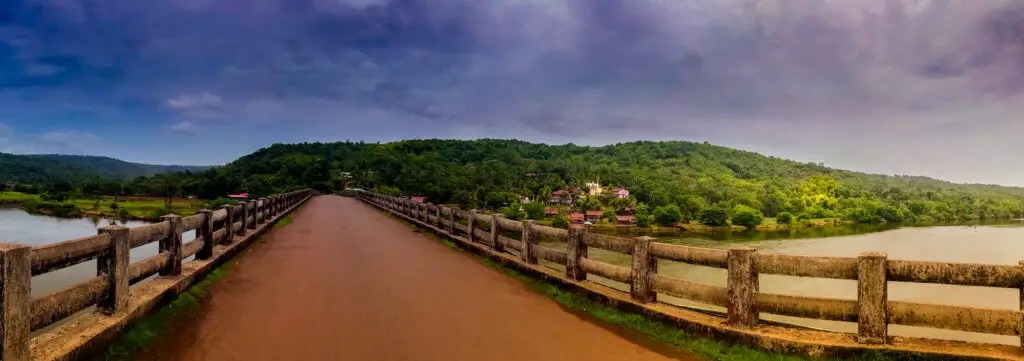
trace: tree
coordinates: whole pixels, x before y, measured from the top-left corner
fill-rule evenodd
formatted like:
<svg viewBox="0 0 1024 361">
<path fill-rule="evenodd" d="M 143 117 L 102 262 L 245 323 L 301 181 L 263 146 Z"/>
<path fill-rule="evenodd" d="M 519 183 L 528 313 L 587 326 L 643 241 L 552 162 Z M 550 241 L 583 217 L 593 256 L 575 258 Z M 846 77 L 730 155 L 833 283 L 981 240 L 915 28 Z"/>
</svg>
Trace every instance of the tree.
<svg viewBox="0 0 1024 361">
<path fill-rule="evenodd" d="M 647 206 L 642 203 L 637 205 L 635 213 L 635 219 L 638 227 L 646 228 L 652 223 L 653 217 L 650 213 Z"/>
<path fill-rule="evenodd" d="M 545 208 L 543 204 L 539 202 L 532 202 L 522 206 L 527 214 L 527 219 L 538 220 L 545 218 Z"/>
<path fill-rule="evenodd" d="M 737 205 L 733 211 L 733 215 L 731 218 L 732 224 L 746 227 L 748 229 L 752 229 L 762 224 L 764 220 L 764 216 L 760 211 L 744 205 Z"/>
<path fill-rule="evenodd" d="M 616 213 L 614 209 L 606 209 L 603 213 L 603 217 L 607 220 L 612 223 L 615 223 L 617 219 L 616 217 Z"/>
<path fill-rule="evenodd" d="M 601 206 L 600 202 L 598 197 L 587 196 L 580 199 L 579 204 L 581 208 L 585 211 L 592 210 L 600 210 Z"/>
<path fill-rule="evenodd" d="M 657 207 L 653 213 L 655 222 L 663 226 L 671 226 L 676 224 L 682 220 L 682 213 L 676 204 L 669 204 L 671 205 Z"/>
<path fill-rule="evenodd" d="M 701 212 L 698 217 L 701 223 L 708 226 L 717 227 L 722 227 L 728 225 L 728 216 L 727 212 L 723 209 L 717 207 L 715 208 L 709 208 L 702 211 Z"/>
<path fill-rule="evenodd" d="M 690 195 L 683 195 L 676 198 L 676 203 L 682 213 L 682 219 L 688 221 L 696 219 L 701 211 L 706 207 L 706 201 L 700 197 L 692 194 Z"/>
<path fill-rule="evenodd" d="M 780 224 L 785 224 L 787 225 L 792 224 L 793 220 L 794 222 L 794 217 L 792 213 L 786 212 L 782 212 L 777 215 L 777 222 Z"/>
</svg>

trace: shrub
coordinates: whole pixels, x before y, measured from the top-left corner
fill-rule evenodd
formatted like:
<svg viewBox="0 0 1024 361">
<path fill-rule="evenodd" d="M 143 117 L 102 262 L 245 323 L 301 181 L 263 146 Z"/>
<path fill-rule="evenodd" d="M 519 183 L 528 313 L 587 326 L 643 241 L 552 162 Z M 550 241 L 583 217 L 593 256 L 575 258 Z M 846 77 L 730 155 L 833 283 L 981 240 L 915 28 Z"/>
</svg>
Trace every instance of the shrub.
<svg viewBox="0 0 1024 361">
<path fill-rule="evenodd" d="M 604 211 L 603 216 L 605 219 L 612 223 L 615 223 L 617 219 L 615 211 L 611 209 L 608 209 Z"/>
<path fill-rule="evenodd" d="M 764 217 L 760 211 L 744 205 L 737 205 L 734 209 L 733 215 L 731 219 L 732 224 L 746 227 L 747 229 L 751 229 L 763 223 Z"/>
<path fill-rule="evenodd" d="M 717 227 L 728 226 L 728 216 L 727 212 L 723 209 L 719 208 L 711 208 L 702 210 L 699 215 L 699 221 L 703 224 L 708 226 Z"/>
<path fill-rule="evenodd" d="M 522 206 L 527 214 L 528 219 L 537 220 L 543 219 L 545 215 L 545 208 L 543 204 L 539 202 L 532 202 Z"/>
<path fill-rule="evenodd" d="M 564 217 L 559 216 L 554 219 L 552 226 L 556 228 L 567 228 L 569 223 Z"/>
<path fill-rule="evenodd" d="M 128 219 L 130 216 L 129 210 L 125 208 L 121 208 L 117 210 L 117 214 L 119 218 L 124 219 Z"/>
<path fill-rule="evenodd" d="M 154 219 L 158 219 L 163 216 L 173 214 L 175 210 L 168 208 L 159 208 L 154 210 L 150 213 L 149 218 Z"/>
<path fill-rule="evenodd" d="M 211 209 L 215 210 L 220 208 L 226 205 L 233 205 L 237 203 L 235 200 L 228 198 L 221 197 L 213 200 L 208 201 L 203 204 L 206 209 Z"/>
<path fill-rule="evenodd" d="M 793 223 L 794 219 L 795 218 L 793 214 L 788 212 L 782 212 L 777 215 L 777 222 L 780 224 L 786 224 L 788 225 Z"/>
<path fill-rule="evenodd" d="M 681 221 L 683 216 L 678 206 L 671 204 L 670 205 L 657 207 L 653 213 L 655 222 L 663 226 L 671 226 Z"/>
</svg>

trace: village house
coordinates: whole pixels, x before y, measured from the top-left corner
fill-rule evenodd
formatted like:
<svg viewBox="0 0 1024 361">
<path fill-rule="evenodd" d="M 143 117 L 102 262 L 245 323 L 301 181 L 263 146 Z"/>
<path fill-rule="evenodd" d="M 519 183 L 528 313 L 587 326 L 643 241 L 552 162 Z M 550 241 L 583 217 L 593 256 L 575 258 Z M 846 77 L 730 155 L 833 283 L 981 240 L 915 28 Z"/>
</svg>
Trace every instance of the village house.
<svg viewBox="0 0 1024 361">
<path fill-rule="evenodd" d="M 548 218 L 552 218 L 558 216 L 559 212 L 558 213 L 558 209 L 554 208 L 547 208 L 545 211 L 545 217 Z"/>
<path fill-rule="evenodd" d="M 585 185 L 588 190 L 588 194 L 591 196 L 598 196 L 604 193 L 604 189 L 603 187 L 601 187 L 599 183 L 585 183 Z"/>
<path fill-rule="evenodd" d="M 571 205 L 573 202 L 573 197 L 568 191 L 562 190 L 557 190 L 552 193 L 548 203 L 553 204 Z"/>
<path fill-rule="evenodd" d="M 414 202 L 423 203 L 424 203 L 425 199 L 425 197 L 419 196 L 413 196 L 409 198 Z"/>
<path fill-rule="evenodd" d="M 631 215 L 617 215 L 616 218 L 617 223 L 621 225 L 628 225 L 635 224 L 635 216 Z"/>
<path fill-rule="evenodd" d="M 584 223 L 585 219 L 584 215 L 580 213 L 573 213 L 571 214 L 570 215 L 570 222 L 573 224 L 580 224 Z"/>
<path fill-rule="evenodd" d="M 599 211 L 586 211 L 585 216 L 585 221 L 597 224 L 599 222 L 603 216 L 603 212 Z"/>
<path fill-rule="evenodd" d="M 618 188 L 612 191 L 617 198 L 628 198 L 629 196 L 629 192 L 627 189 L 623 188 Z"/>
</svg>

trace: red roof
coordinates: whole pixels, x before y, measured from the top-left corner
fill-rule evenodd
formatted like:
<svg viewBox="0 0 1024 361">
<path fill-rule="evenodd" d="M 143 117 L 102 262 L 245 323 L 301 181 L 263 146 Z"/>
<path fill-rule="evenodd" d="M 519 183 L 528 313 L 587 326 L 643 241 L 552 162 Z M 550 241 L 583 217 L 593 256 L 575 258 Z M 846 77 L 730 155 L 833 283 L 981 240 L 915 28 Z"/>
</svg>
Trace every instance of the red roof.
<svg viewBox="0 0 1024 361">
<path fill-rule="evenodd" d="M 624 188 L 616 188 L 618 189 L 614 189 L 613 192 L 627 191 L 627 192 L 629 191 Z"/>
<path fill-rule="evenodd" d="M 569 217 L 573 220 L 582 220 L 584 219 L 584 215 L 579 213 L 572 213 Z"/>
<path fill-rule="evenodd" d="M 635 217 L 630 215 L 621 215 L 616 217 L 618 221 L 630 221 L 634 220 Z"/>
<path fill-rule="evenodd" d="M 599 211 L 587 211 L 586 214 L 588 216 L 597 216 L 599 217 L 603 215 L 603 212 Z"/>
<path fill-rule="evenodd" d="M 547 209 L 545 210 L 545 214 L 550 215 L 556 215 L 558 214 L 558 210 L 553 208 L 551 209 Z"/>
<path fill-rule="evenodd" d="M 553 192 L 552 191 L 552 195 L 559 195 L 568 194 L 568 192 L 564 190 L 557 190 Z"/>
<path fill-rule="evenodd" d="M 411 200 L 415 202 L 423 203 L 425 199 L 425 197 L 417 196 L 413 196 L 415 197 L 410 197 Z"/>
</svg>

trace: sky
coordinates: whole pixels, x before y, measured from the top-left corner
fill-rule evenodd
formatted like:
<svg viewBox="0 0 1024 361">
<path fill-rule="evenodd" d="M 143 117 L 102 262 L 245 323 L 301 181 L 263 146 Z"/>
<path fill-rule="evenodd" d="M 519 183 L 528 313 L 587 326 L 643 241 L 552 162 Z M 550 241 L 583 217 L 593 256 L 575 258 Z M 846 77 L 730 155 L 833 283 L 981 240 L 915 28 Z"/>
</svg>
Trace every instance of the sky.
<svg viewBox="0 0 1024 361">
<path fill-rule="evenodd" d="M 1024 167 L 1019 167 L 1024 141 L 1024 1 L 1000 0 L 8 0 L 0 1 L 0 152 L 105 155 L 139 163 L 219 165 L 273 143 L 358 140 L 373 142 L 417 138 L 513 138 L 539 142 L 598 145 L 637 140 L 681 140 L 713 143 L 795 160 L 821 162 L 829 166 L 877 173 L 925 175 L 953 181 L 1024 185 Z"/>
</svg>

